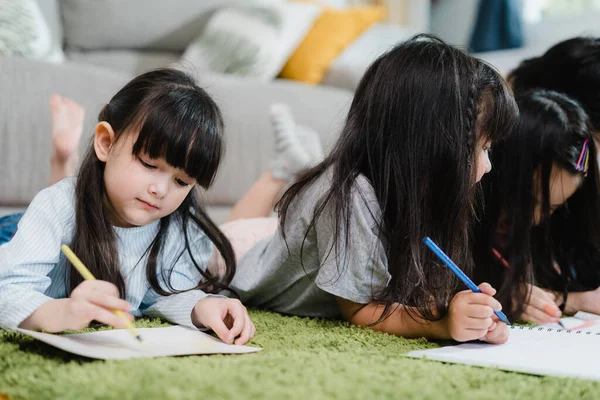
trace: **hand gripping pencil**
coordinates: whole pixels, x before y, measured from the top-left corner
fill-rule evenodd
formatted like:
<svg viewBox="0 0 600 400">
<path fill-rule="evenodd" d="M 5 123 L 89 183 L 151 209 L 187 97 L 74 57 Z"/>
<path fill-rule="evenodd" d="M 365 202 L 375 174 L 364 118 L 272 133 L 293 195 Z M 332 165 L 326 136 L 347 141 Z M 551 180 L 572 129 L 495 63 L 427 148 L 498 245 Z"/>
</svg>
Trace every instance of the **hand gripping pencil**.
<svg viewBox="0 0 600 400">
<path fill-rule="evenodd" d="M 81 274 L 85 280 L 97 280 L 93 275 L 82 262 L 67 245 L 62 245 L 61 250 L 77 270 Z M 140 342 L 142 342 L 142 339 L 140 335 L 136 330 L 133 323 L 127 319 L 121 310 L 112 310 L 113 314 L 114 313 L 124 321 L 125 321 L 126 327 L 136 339 Z"/>
<path fill-rule="evenodd" d="M 476 293 L 481 293 L 481 291 L 470 279 L 429 237 L 424 238 L 424 242 L 435 254 L 441 261 L 445 263 L 452 272 L 471 290 Z M 508 319 L 505 314 L 501 311 L 494 311 L 497 317 L 508 325 L 511 325 Z"/>
</svg>

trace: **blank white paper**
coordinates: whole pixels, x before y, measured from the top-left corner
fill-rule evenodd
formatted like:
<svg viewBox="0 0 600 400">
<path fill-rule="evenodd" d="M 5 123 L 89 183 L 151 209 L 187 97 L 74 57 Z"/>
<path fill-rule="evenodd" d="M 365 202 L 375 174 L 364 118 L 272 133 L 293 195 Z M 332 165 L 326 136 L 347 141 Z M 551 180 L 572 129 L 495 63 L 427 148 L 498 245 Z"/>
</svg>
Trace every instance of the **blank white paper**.
<svg viewBox="0 0 600 400">
<path fill-rule="evenodd" d="M 28 335 L 53 346 L 68 352 L 95 359 L 121 359 L 208 354 L 235 354 L 256 352 L 262 350 L 261 348 L 247 346 L 229 345 L 209 335 L 199 331 L 181 326 L 174 326 L 162 328 L 142 328 L 137 330 L 144 341 L 141 343 L 134 338 L 128 330 L 123 329 L 73 334 L 56 335 L 21 329 L 17 329 L 18 332 Z"/>
<path fill-rule="evenodd" d="M 458 363 L 540 375 L 549 375 L 600 380 L 600 333 L 581 331 L 560 331 L 544 328 L 513 327 L 510 331 L 510 337 L 506 344 L 494 345 L 481 342 L 474 342 L 428 350 L 409 352 L 409 356 L 454 363 Z"/>
</svg>

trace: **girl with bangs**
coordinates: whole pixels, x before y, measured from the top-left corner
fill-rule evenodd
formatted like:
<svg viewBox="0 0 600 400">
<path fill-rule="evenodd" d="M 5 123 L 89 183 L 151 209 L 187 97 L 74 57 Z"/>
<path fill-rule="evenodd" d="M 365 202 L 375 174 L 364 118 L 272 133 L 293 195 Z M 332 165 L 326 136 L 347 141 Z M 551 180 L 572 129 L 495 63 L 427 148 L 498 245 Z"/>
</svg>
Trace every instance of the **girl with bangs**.
<svg viewBox="0 0 600 400">
<path fill-rule="evenodd" d="M 235 271 L 235 260 L 230 243 L 206 214 L 192 189 L 197 184 L 207 189 L 212 183 L 224 151 L 223 123 L 220 111 L 208 94 L 196 85 L 192 78 L 179 71 L 165 69 L 146 73 L 134 79 L 119 91 L 101 111 L 92 141 L 76 178 L 65 179 L 39 193 L 32 202 L 20 222 L 14 238 L 0 247 L 0 327 L 7 329 L 20 328 L 52 332 L 85 328 L 92 320 L 122 329 L 125 323 L 110 311 L 116 309 L 126 312 L 129 318 L 136 316 L 161 317 L 178 324 L 214 330 L 226 343 L 245 344 L 253 335 L 255 330 L 244 306 L 237 300 L 211 294 L 228 287 Z M 68 244 L 98 280 L 85 282 L 60 252 L 61 244 Z M 214 244 L 223 258 L 225 267 L 222 276 L 216 278 L 206 268 Z"/>
<path fill-rule="evenodd" d="M 512 130 L 518 116 L 516 104 L 503 79 L 489 66 L 431 36 L 420 35 L 397 46 L 379 58 L 368 68 L 357 89 L 341 134 L 331 152 L 322 162 L 299 175 L 278 202 L 279 223 L 265 230 L 265 204 L 273 200 L 268 194 L 277 192 L 285 184 L 281 180 L 262 178 L 235 207 L 232 219 L 223 229 L 233 243 L 252 237 L 256 243 L 244 252 L 237 251 L 238 269 L 231 284 L 246 305 L 299 316 L 339 318 L 380 331 L 408 337 L 447 338 L 463 341 L 479 339 L 494 343 L 506 342 L 508 335 L 507 325 L 495 319 L 494 310 L 500 310 L 500 303 L 493 298 L 495 291 L 488 283 L 480 284 L 483 294 L 464 290 L 453 274 L 423 245 L 423 237 L 430 236 L 469 275 L 474 267 L 470 254 L 470 233 L 474 218 L 477 183 L 491 167 L 487 154 L 490 144 Z M 219 260 L 211 260 L 211 266 L 218 272 Z M 279 145 L 288 145 L 293 153 L 294 140 Z"/>
</svg>

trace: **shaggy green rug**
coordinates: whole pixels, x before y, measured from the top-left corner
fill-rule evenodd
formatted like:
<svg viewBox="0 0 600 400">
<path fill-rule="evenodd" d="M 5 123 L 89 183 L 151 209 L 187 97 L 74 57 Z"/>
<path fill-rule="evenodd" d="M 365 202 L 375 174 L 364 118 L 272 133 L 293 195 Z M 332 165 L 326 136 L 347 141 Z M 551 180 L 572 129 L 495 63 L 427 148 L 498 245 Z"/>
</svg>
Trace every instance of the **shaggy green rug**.
<svg viewBox="0 0 600 400">
<path fill-rule="evenodd" d="M 266 399 L 440 399 L 445 398 L 468 399 L 591 399 L 600 397 L 600 382 L 534 376 L 409 358 L 404 355 L 410 350 L 436 347 L 425 340 L 409 340 L 350 326 L 346 323 L 284 316 L 261 311 L 252 311 L 251 315 L 257 327 L 257 337 L 249 344 L 264 347 L 262 352 L 248 355 L 210 356 L 197 356 L 119 361 L 95 361 L 72 355 L 20 334 L 0 330 L 0 392 L 12 399 Z M 157 320 L 139 320 L 138 327 L 165 326 Z"/>
</svg>

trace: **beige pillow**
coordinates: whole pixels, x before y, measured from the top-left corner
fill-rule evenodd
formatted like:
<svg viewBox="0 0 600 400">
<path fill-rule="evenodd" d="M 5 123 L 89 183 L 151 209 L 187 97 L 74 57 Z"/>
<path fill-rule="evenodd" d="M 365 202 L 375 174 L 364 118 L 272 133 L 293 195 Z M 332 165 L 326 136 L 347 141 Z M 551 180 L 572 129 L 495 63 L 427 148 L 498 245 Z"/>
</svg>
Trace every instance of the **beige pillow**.
<svg viewBox="0 0 600 400">
<path fill-rule="evenodd" d="M 200 36 L 188 46 L 182 58 L 183 63 L 191 63 L 195 69 L 209 72 L 231 74 L 257 78 L 261 80 L 270 80 L 276 77 L 289 57 L 293 53 L 322 11 L 320 7 L 314 4 L 290 2 L 274 2 L 258 5 L 248 5 L 222 8 L 215 13 Z"/>
</svg>

